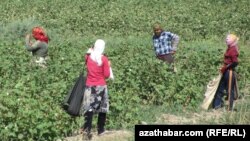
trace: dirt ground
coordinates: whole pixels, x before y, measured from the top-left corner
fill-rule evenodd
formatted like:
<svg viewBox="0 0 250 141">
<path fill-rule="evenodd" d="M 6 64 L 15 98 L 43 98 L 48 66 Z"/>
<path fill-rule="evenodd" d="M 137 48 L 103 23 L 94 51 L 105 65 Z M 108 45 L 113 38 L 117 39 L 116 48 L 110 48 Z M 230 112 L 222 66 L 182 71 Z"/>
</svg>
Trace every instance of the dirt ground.
<svg viewBox="0 0 250 141">
<path fill-rule="evenodd" d="M 190 115 L 184 116 L 186 117 L 169 114 L 161 114 L 163 115 L 159 117 L 154 124 L 201 124 L 201 121 L 211 120 L 216 121 L 214 120 L 218 120 L 222 117 L 223 111 L 217 111 L 205 112 L 206 111 L 199 113 L 194 113 L 189 116 Z M 133 140 L 133 134 L 131 131 L 127 131 L 120 130 L 116 131 L 109 131 L 109 133 L 99 137 L 95 134 L 97 133 L 93 133 L 93 136 L 92 141 L 126 141 Z M 66 139 L 62 141 L 83 141 L 83 136 L 81 135 L 82 134 L 74 136 L 65 138 Z M 144 124 L 148 124 L 145 122 L 141 123 Z"/>
<path fill-rule="evenodd" d="M 195 112 L 193 113 L 188 112 L 180 115 L 169 114 L 167 113 L 162 115 L 158 117 L 154 123 L 147 123 L 146 121 L 142 121 L 141 124 L 172 124 L 170 125 L 176 124 L 174 125 L 181 124 L 209 124 L 218 123 L 226 117 L 224 116 L 232 116 L 236 113 L 234 112 L 230 113 L 232 114 L 227 114 L 226 109 L 221 108 L 223 109 L 217 110 L 201 111 L 198 113 Z M 93 137 L 91 141 L 131 141 L 135 138 L 133 132 L 129 131 L 122 130 L 118 130 L 116 131 L 109 131 L 109 133 L 102 136 L 97 136 L 96 133 L 93 133 Z M 82 135 L 75 135 L 77 136 L 68 137 L 63 140 L 64 141 L 83 141 Z M 235 102 L 236 105 L 237 103 L 242 104 L 246 103 L 249 101 L 242 99 L 240 99 Z"/>
<path fill-rule="evenodd" d="M 133 133 L 128 131 L 125 131 L 120 130 L 116 131 L 108 131 L 108 133 L 99 137 L 99 136 L 96 135 L 96 133 L 93 133 L 93 139 L 92 137 L 91 141 L 127 141 L 133 139 Z M 80 134 L 72 137 L 70 137 L 64 138 L 66 139 L 62 141 L 84 141 L 83 137 L 84 136 Z"/>
</svg>

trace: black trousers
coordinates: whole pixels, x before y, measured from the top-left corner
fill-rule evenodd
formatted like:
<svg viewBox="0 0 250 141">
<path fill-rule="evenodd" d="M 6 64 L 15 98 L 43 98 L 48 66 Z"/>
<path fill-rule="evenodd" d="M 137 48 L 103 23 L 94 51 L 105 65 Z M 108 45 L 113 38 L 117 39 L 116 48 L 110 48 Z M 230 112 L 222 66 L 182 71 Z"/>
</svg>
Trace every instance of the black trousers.
<svg viewBox="0 0 250 141">
<path fill-rule="evenodd" d="M 236 82 L 235 84 L 236 79 L 234 74 L 232 70 L 227 70 L 223 75 L 222 79 L 221 80 L 215 96 L 213 103 L 213 108 L 217 109 L 218 108 L 222 107 L 224 105 L 223 103 L 223 99 L 222 99 L 225 94 L 224 95 L 224 90 L 226 90 L 227 99 L 229 100 L 229 105 L 228 110 L 233 110 L 233 105 L 235 98 L 236 100 L 235 95 L 235 86 Z"/>
<path fill-rule="evenodd" d="M 89 111 L 84 114 L 84 118 L 85 122 L 84 123 L 83 128 L 85 132 L 90 133 L 92 128 L 92 122 L 94 113 L 91 111 L 90 113 Z M 98 134 L 100 134 L 105 131 L 105 128 L 104 128 L 106 121 L 106 113 L 98 113 L 98 117 L 97 128 Z"/>
</svg>

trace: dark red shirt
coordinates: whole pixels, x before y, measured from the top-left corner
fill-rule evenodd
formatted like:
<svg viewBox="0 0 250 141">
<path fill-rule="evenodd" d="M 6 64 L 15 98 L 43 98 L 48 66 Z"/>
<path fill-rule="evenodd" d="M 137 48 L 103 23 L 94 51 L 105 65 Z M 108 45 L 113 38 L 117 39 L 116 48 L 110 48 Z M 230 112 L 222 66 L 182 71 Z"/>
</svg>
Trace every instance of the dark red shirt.
<svg viewBox="0 0 250 141">
<path fill-rule="evenodd" d="M 231 64 L 235 62 L 238 62 L 238 51 L 236 46 L 231 46 L 233 47 L 228 47 L 224 55 L 224 64 L 226 65 Z"/>
<path fill-rule="evenodd" d="M 107 57 L 103 55 L 102 58 L 102 65 L 100 66 L 96 65 L 98 64 L 90 58 L 90 55 L 86 55 L 85 58 L 87 61 L 86 60 L 87 70 L 87 76 L 86 85 L 89 86 L 101 86 L 106 85 L 106 83 L 105 79 L 109 77 L 110 75 L 110 67 L 108 62 L 108 58 Z"/>
</svg>

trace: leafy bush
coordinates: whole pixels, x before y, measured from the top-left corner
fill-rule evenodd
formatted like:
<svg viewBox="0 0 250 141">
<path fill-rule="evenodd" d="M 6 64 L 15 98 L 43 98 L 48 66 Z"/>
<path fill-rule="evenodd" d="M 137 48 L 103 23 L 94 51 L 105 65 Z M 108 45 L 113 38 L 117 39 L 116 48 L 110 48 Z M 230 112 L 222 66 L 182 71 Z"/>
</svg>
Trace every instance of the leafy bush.
<svg viewBox="0 0 250 141">
<path fill-rule="evenodd" d="M 191 40 L 199 38 L 221 37 L 230 32 L 234 32 L 238 35 L 247 40 L 249 40 L 249 26 L 250 20 L 249 9 L 250 1 L 246 0 L 242 0 L 238 1 L 234 0 L 211 0 L 190 0 L 182 1 L 170 0 L 166 1 L 150 0 L 141 1 L 141 0 L 126 1 L 122 0 L 111 1 L 103 0 L 105 1 L 100 0 L 93 2 L 83 2 L 79 0 L 70 1 L 68 0 L 63 1 L 59 0 L 50 1 L 46 0 L 38 1 L 6 1 L 1 3 L 0 10 L 1 15 L 0 17 L 3 24 L 7 24 L 29 18 L 34 18 L 41 22 L 40 24 L 49 29 L 57 29 L 64 38 L 78 35 L 83 38 L 91 36 L 116 35 L 116 36 L 141 35 L 148 35 L 152 30 L 152 24 L 157 21 L 161 22 L 166 29 L 177 33 L 182 37 L 182 40 Z"/>
</svg>

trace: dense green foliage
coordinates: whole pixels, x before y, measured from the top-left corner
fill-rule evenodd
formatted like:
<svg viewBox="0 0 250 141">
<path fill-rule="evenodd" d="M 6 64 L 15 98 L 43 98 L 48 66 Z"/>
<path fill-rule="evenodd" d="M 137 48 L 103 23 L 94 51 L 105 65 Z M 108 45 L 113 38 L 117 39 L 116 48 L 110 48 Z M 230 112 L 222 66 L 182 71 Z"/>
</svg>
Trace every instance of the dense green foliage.
<svg viewBox="0 0 250 141">
<path fill-rule="evenodd" d="M 111 108 L 106 127 L 111 129 L 132 127 L 140 118 L 140 106 L 153 104 L 158 105 L 177 105 L 187 107 L 196 108 L 202 101 L 207 82 L 217 74 L 225 50 L 224 39 L 227 32 L 234 32 L 241 37 L 242 50 L 240 55 L 241 65 L 236 69 L 240 74 L 240 89 L 244 89 L 250 82 L 245 78 L 249 78 L 250 68 L 246 45 L 250 36 L 249 29 L 250 21 L 249 0 L 202 0 L 167 0 L 163 1 L 153 0 L 118 0 L 114 1 L 104 0 L 98 0 L 90 2 L 85 2 L 78 0 L 52 0 L 34 1 L 30 0 L 22 1 L 1 1 L 0 12 L 1 21 L 0 26 L 0 52 L 1 56 L 0 73 L 0 136 L 2 140 L 52 140 L 66 136 L 81 126 L 83 118 L 72 119 L 62 110 L 61 103 L 80 71 L 84 70 L 84 54 L 97 38 L 104 38 L 107 42 L 106 52 L 111 61 L 116 81 L 108 81 Z M 157 21 L 161 22 L 164 27 L 180 35 L 181 40 L 176 57 L 177 73 L 167 72 L 168 66 L 155 58 L 151 42 L 152 24 Z M 51 39 L 49 46 L 49 65 L 47 69 L 43 69 L 30 63 L 31 55 L 24 48 L 24 36 L 35 24 L 45 27 Z"/>
<path fill-rule="evenodd" d="M 152 24 L 157 21 L 161 22 L 166 28 L 179 34 L 185 39 L 207 38 L 215 35 L 219 37 L 229 32 L 234 32 L 243 37 L 249 39 L 250 34 L 249 29 L 250 18 L 249 9 L 250 1 L 246 0 L 161 0 L 163 1 L 155 0 L 131 0 L 127 1 L 123 0 L 117 0 L 113 1 L 107 0 L 96 0 L 92 2 L 86 2 L 78 0 L 52 0 L 54 1 L 45 0 L 31 1 L 33 0 L 19 1 L 4 1 L 2 0 L 0 8 L 0 16 L 2 24 L 7 24 L 11 22 L 21 21 L 30 18 L 34 18 L 40 22 L 44 26 L 51 30 L 55 30 L 62 34 L 71 36 L 71 34 L 79 35 L 83 38 L 92 35 L 109 35 L 118 35 L 123 36 L 132 35 L 148 35 L 151 31 Z"/>
</svg>

